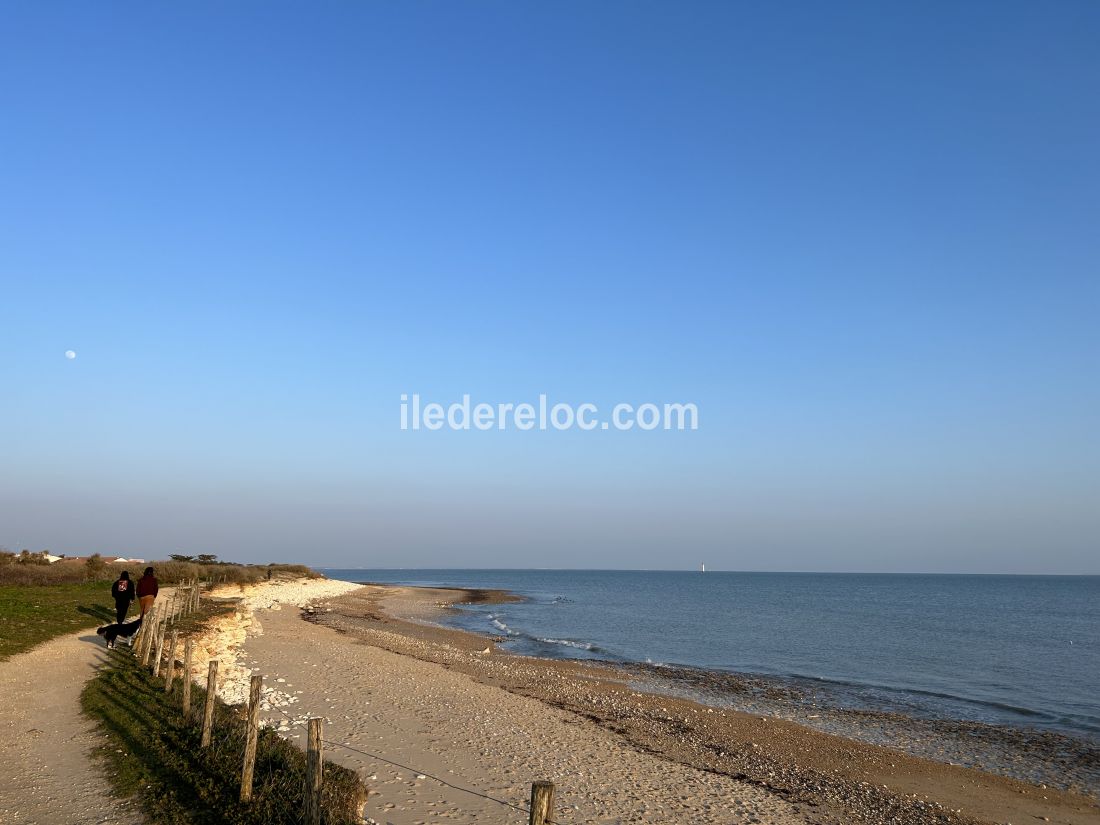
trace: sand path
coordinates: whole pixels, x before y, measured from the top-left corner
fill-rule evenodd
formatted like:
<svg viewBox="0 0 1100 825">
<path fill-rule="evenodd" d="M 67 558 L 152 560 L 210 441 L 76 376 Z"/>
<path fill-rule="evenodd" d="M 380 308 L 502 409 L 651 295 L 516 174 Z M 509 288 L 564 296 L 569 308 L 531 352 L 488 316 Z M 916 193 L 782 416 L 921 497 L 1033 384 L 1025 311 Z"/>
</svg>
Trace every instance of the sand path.
<svg viewBox="0 0 1100 825">
<path fill-rule="evenodd" d="M 102 744 L 105 738 L 95 730 L 94 723 L 81 714 L 79 696 L 86 682 L 106 659 L 106 649 L 92 629 L 54 639 L 0 663 L 0 765 L 0 823 L 55 823 L 129 825 L 144 821 L 133 802 L 112 798 L 101 770 L 87 757 L 92 748 Z"/>
<path fill-rule="evenodd" d="M 462 673 L 358 643 L 332 630 L 302 621 L 295 610 L 257 612 L 264 632 L 247 640 L 241 660 L 265 675 L 265 683 L 294 699 L 284 710 L 298 720 L 311 715 L 326 716 L 325 741 L 347 743 L 417 769 L 412 771 L 395 768 L 363 755 L 328 745 L 325 757 L 360 771 L 372 793 L 365 812 L 377 822 L 389 825 L 422 825 L 426 823 L 525 822 L 525 815 L 433 781 L 427 773 L 520 805 L 526 803 L 531 781 L 548 778 L 557 784 L 556 822 L 619 823 L 772 823 L 784 825 L 806 822 L 796 808 L 775 795 L 745 783 L 638 752 L 617 737 L 565 711 L 479 683 Z M 301 744 L 303 727 L 292 723 L 284 734 Z M 274 722 L 286 722 L 285 714 L 273 709 L 263 715 Z"/>
</svg>

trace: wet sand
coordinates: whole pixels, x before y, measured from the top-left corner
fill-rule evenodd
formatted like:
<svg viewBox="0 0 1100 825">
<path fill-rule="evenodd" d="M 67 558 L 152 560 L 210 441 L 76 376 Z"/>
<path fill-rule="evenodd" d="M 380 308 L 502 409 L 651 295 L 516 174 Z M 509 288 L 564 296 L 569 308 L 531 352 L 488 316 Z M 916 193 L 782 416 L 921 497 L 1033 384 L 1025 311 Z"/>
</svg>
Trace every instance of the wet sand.
<svg viewBox="0 0 1100 825">
<path fill-rule="evenodd" d="M 792 680 L 660 665 L 624 665 L 622 669 L 636 676 L 638 683 L 651 692 L 693 699 L 712 706 L 786 719 L 811 728 L 941 762 L 964 765 L 1033 784 L 1060 788 L 1100 799 L 1100 742 L 1047 729 L 1002 726 L 967 720 L 920 718 L 890 711 L 848 707 L 833 696 Z"/>
</svg>

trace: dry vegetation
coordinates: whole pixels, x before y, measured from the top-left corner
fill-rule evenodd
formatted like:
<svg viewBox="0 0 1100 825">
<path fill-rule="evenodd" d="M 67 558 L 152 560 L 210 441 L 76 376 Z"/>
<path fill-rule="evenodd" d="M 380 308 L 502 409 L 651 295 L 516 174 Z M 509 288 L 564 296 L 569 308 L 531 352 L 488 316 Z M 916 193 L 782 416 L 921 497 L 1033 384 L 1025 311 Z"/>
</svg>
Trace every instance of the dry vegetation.
<svg viewBox="0 0 1100 825">
<path fill-rule="evenodd" d="M 132 578 L 138 578 L 146 566 L 153 566 L 161 586 L 194 579 L 214 583 L 252 583 L 275 577 L 319 577 L 318 573 L 303 565 L 272 564 L 264 565 L 245 565 L 222 562 L 206 562 L 169 560 L 130 565 L 109 563 L 97 554 L 84 558 L 64 559 L 51 564 L 40 555 L 23 551 L 20 555 L 0 550 L 0 585 L 35 586 L 114 581 L 124 568 L 129 571 Z"/>
</svg>

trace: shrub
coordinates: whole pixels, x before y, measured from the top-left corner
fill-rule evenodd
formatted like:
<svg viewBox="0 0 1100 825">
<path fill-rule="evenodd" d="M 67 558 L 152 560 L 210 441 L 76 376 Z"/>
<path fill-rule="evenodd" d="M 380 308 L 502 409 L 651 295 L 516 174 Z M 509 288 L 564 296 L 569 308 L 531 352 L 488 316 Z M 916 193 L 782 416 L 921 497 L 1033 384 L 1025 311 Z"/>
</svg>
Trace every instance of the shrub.
<svg viewBox="0 0 1100 825">
<path fill-rule="evenodd" d="M 96 553 L 86 559 L 85 564 L 85 569 L 89 578 L 95 578 L 106 572 L 106 563 L 102 558 L 100 554 Z"/>
<path fill-rule="evenodd" d="M 24 549 L 16 559 L 19 564 L 40 566 L 49 565 L 49 562 L 42 553 L 36 553 L 32 554 L 28 550 Z"/>
<path fill-rule="evenodd" d="M 321 575 L 303 565 L 270 564 L 266 565 L 243 565 L 221 562 L 210 564 L 182 561 L 153 561 L 148 566 L 154 567 L 159 582 L 165 586 L 195 579 L 215 583 L 245 584 L 258 582 L 271 578 L 317 578 Z M 19 561 L 23 557 L 0 552 L 0 584 L 25 585 L 44 585 L 113 580 L 123 570 L 120 566 L 107 564 L 98 553 L 82 561 L 78 559 L 63 559 L 53 564 Z M 132 576 L 139 576 L 146 565 L 130 570 Z"/>
</svg>

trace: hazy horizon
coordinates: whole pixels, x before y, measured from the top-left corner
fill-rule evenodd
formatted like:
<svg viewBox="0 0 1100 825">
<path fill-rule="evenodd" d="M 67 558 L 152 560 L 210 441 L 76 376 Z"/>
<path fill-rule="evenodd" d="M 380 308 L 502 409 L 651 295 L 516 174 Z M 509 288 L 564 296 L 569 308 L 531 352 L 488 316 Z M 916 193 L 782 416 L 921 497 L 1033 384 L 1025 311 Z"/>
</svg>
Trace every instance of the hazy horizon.
<svg viewBox="0 0 1100 825">
<path fill-rule="evenodd" d="M 823 571 L 1100 574 L 1100 232 L 1096 231 L 1100 186 L 1100 5 L 977 2 L 960 6 L 774 6 L 605 3 L 297 6 L 198 2 L 181 6 L 21 5 L 9 10 L 0 39 L 6 129 L 0 136 L 0 310 L 0 547 L 145 557 L 206 553 L 237 560 L 413 567 L 698 567 Z M 469 396 L 494 406 L 531 403 L 541 395 L 573 405 L 696 404 L 698 430 L 402 431 L 402 395 L 447 404 Z"/>
<path fill-rule="evenodd" d="M 323 565 L 316 565 L 313 569 L 319 572 L 333 571 L 346 572 L 358 571 L 371 572 L 433 572 L 437 571 L 496 572 L 597 572 L 620 573 L 645 572 L 656 573 L 699 573 L 699 568 L 540 568 L 444 567 L 365 567 L 358 566 L 346 567 Z M 779 575 L 802 575 L 935 576 L 1017 576 L 1024 577 L 1047 576 L 1058 578 L 1073 577 L 1100 577 L 1100 574 L 1012 573 L 966 573 L 939 571 L 926 571 L 792 570 L 738 569 L 712 569 L 708 567 L 704 573 Z"/>
</svg>

